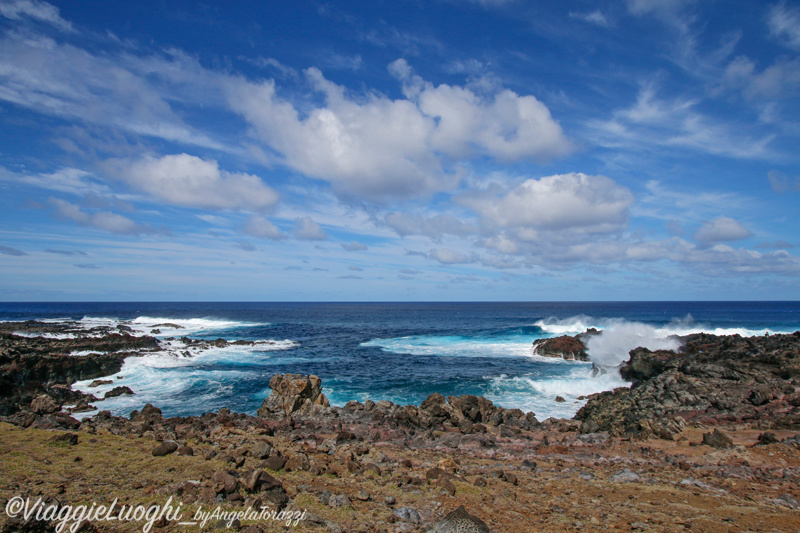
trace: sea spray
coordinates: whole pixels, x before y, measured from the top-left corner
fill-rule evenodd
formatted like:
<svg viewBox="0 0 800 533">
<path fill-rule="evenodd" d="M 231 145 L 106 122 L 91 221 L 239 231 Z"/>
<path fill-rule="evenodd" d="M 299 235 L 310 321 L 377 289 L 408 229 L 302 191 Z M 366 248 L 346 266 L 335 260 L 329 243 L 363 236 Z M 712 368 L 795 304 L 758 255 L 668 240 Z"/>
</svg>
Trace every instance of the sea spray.
<svg viewBox="0 0 800 533">
<path fill-rule="evenodd" d="M 628 359 L 630 351 L 640 346 L 651 350 L 679 350 L 682 341 L 673 335 L 666 337 L 662 336 L 664 331 L 649 325 L 635 322 L 619 321 L 606 325 L 601 334 L 589 337 L 587 344 L 587 354 L 595 367 L 616 367 Z"/>
</svg>

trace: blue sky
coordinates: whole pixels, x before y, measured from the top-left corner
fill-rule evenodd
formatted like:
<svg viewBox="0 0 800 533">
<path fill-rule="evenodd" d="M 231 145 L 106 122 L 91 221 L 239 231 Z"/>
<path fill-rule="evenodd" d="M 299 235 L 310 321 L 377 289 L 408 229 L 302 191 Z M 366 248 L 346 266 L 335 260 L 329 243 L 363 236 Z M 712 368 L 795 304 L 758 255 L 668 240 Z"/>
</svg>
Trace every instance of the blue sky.
<svg viewBox="0 0 800 533">
<path fill-rule="evenodd" d="M 400 0 L 392 2 L 163 2 L 0 0 L 0 300 L 522 300 L 797 299 L 800 295 L 800 152 L 800 2 L 658 0 L 531 2 L 520 0 Z"/>
</svg>

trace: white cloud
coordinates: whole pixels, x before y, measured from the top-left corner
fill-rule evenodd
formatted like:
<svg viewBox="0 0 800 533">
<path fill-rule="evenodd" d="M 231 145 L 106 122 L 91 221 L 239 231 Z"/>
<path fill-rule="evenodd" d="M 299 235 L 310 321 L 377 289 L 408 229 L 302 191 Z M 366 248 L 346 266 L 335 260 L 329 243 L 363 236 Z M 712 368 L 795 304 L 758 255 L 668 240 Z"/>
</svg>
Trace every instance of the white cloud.
<svg viewBox="0 0 800 533">
<path fill-rule="evenodd" d="M 752 236 L 752 233 L 739 222 L 729 217 L 719 217 L 705 223 L 695 234 L 695 239 L 700 242 L 707 244 L 741 240 Z"/>
<path fill-rule="evenodd" d="M 599 10 L 597 10 L 590 12 L 586 13 L 570 12 L 569 15 L 571 18 L 575 18 L 601 27 L 609 27 L 610 23 L 607 17 L 604 13 Z"/>
<path fill-rule="evenodd" d="M 159 158 L 147 156 L 137 160 L 109 160 L 107 166 L 115 176 L 134 188 L 147 193 L 153 197 L 174 205 L 197 208 L 264 211 L 272 208 L 279 200 L 277 192 L 262 182 L 257 176 L 244 173 L 232 173 L 220 169 L 217 161 L 204 159 L 184 153 L 164 156 Z"/>
<path fill-rule="evenodd" d="M 613 117 L 608 120 L 592 120 L 587 123 L 587 133 L 596 144 L 613 150 L 650 149 L 662 149 L 666 147 L 688 148 L 700 152 L 737 158 L 764 158 L 770 155 L 768 147 L 775 135 L 764 136 L 758 129 L 758 136 L 748 134 L 747 129 L 716 120 L 696 110 L 699 100 L 677 98 L 672 100 L 658 98 L 651 83 L 644 83 L 633 106 L 613 111 Z"/>
<path fill-rule="evenodd" d="M 148 225 L 140 225 L 128 218 L 115 213 L 106 211 L 90 212 L 84 211 L 78 206 L 69 202 L 56 198 L 51 197 L 47 200 L 55 209 L 58 216 L 62 218 L 70 220 L 80 225 L 91 227 L 117 234 L 131 234 L 135 235 L 149 233 L 156 233 L 159 232 Z"/>
<path fill-rule="evenodd" d="M 800 49 L 800 8 L 787 6 L 785 1 L 771 7 L 768 14 L 768 25 L 771 35 L 781 40 L 789 46 L 796 49 Z"/>
<path fill-rule="evenodd" d="M 293 231 L 295 238 L 303 240 L 327 240 L 328 238 L 321 226 L 319 224 L 309 217 L 303 217 L 295 220 Z"/>
<path fill-rule="evenodd" d="M 169 59 L 118 54 L 96 55 L 72 45 L 59 43 L 50 38 L 33 35 L 24 37 L 8 32 L 0 42 L 0 72 L 4 79 L 0 89 L 0 99 L 44 114 L 63 117 L 139 135 L 154 137 L 180 143 L 227 151 L 231 149 L 188 126 L 172 108 L 171 101 L 193 102 L 206 98 L 213 99 L 224 77 L 203 69 L 196 61 L 174 51 Z"/>
<path fill-rule="evenodd" d="M 396 211 L 388 214 L 384 217 L 385 223 L 401 236 L 416 235 L 424 235 L 436 240 L 440 239 L 445 234 L 464 236 L 475 233 L 477 229 L 475 225 L 458 219 L 450 215 L 444 214 L 426 216 L 414 213 Z"/>
<path fill-rule="evenodd" d="M 469 263 L 476 261 L 476 256 L 467 254 L 447 248 L 436 248 L 428 251 L 426 255 L 429 259 L 435 260 L 445 265 Z"/>
<path fill-rule="evenodd" d="M 459 201 L 480 214 L 487 223 L 496 226 L 551 230 L 579 229 L 591 233 L 615 231 L 623 227 L 627 222 L 628 210 L 634 199 L 633 194 L 626 188 L 604 176 L 592 176 L 581 173 L 572 173 L 527 180 L 509 191 L 499 188 L 490 189 L 462 196 Z"/>
<path fill-rule="evenodd" d="M 341 245 L 344 250 L 353 252 L 356 251 L 364 251 L 368 249 L 368 246 L 362 243 L 356 241 L 352 241 L 348 243 L 341 243 Z"/>
<path fill-rule="evenodd" d="M 338 191 L 374 199 L 420 196 L 454 187 L 459 179 L 458 173 L 447 169 L 452 159 L 487 156 L 507 161 L 523 159 L 548 159 L 567 153 L 571 147 L 558 124 L 554 122 L 547 108 L 533 96 L 521 96 L 505 89 L 489 96 L 482 96 L 465 87 L 443 85 L 435 86 L 414 75 L 405 60 L 398 60 L 389 67 L 392 73 L 402 81 L 406 98 L 393 100 L 376 93 L 360 98 L 348 97 L 345 88 L 328 81 L 317 68 L 306 69 L 307 79 L 325 99 L 325 104 L 302 115 L 292 104 L 279 98 L 273 81 L 256 84 L 244 82 L 230 84 L 229 104 L 253 125 L 261 141 L 282 155 L 287 165 L 307 175 L 331 182 Z"/>
<path fill-rule="evenodd" d="M 64 31 L 72 32 L 73 28 L 71 24 L 60 16 L 60 10 L 56 7 L 46 2 L 35 0 L 15 0 L 0 2 L 0 14 L 5 17 L 14 20 L 21 20 L 26 17 L 50 24 Z"/>
<path fill-rule="evenodd" d="M 792 192 L 796 192 L 800 191 L 800 177 L 792 178 L 781 172 L 773 170 L 768 172 L 768 179 L 772 190 L 779 193 Z"/>
<path fill-rule="evenodd" d="M 632 14 L 638 16 L 653 16 L 684 33 L 688 32 L 689 26 L 689 22 L 685 17 L 683 13 L 685 7 L 695 1 L 693 0 L 627 0 L 628 11 Z"/>
<path fill-rule="evenodd" d="M 10 181 L 40 188 L 78 195 L 102 195 L 111 193 L 108 186 L 97 181 L 91 173 L 75 168 L 63 168 L 51 173 L 30 174 L 13 172 L 0 166 L 0 181 Z"/>
<path fill-rule="evenodd" d="M 444 84 L 436 86 L 415 75 L 404 59 L 398 59 L 389 66 L 390 72 L 403 82 L 404 93 L 409 100 L 414 102 L 425 116 L 434 118 L 437 122 L 436 128 L 431 132 L 431 146 L 454 157 L 463 157 L 474 154 L 485 155 L 504 161 L 524 159 L 546 160 L 566 154 L 572 150 L 572 146 L 564 135 L 560 126 L 553 120 L 547 107 L 533 96 L 520 96 L 509 90 L 499 90 L 490 95 L 483 95 L 469 87 L 452 86 Z"/>
<path fill-rule="evenodd" d="M 286 236 L 280 229 L 267 219 L 261 216 L 252 216 L 248 220 L 243 229 L 246 234 L 257 237 L 277 240 L 285 238 Z"/>
<path fill-rule="evenodd" d="M 800 59 L 796 58 L 792 60 L 780 59 L 760 73 L 751 78 L 745 90 L 745 94 L 752 98 L 761 97 L 769 99 L 777 99 L 794 96 L 800 86 Z"/>
</svg>

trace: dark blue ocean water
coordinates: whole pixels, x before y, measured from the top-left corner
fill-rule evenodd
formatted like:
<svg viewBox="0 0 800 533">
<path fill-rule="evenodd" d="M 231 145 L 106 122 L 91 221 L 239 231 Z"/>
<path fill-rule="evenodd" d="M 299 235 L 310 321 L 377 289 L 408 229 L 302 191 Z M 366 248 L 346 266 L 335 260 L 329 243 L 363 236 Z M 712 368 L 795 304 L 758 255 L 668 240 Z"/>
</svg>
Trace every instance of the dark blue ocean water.
<svg viewBox="0 0 800 533">
<path fill-rule="evenodd" d="M 321 376 L 325 393 L 334 404 L 343 405 L 347 400 L 387 399 L 397 403 L 419 403 L 431 393 L 484 395 L 500 405 L 534 411 L 540 419 L 550 416 L 570 417 L 584 403 L 578 397 L 624 384 L 614 372 L 593 378 L 591 364 L 548 359 L 530 354 L 534 339 L 583 332 L 588 326 L 603 329 L 603 341 L 590 346 L 590 355 L 599 364 L 618 364 L 634 346 L 670 347 L 669 335 L 701 331 L 749 335 L 770 332 L 791 332 L 800 329 L 800 302 L 653 302 L 577 303 L 0 303 L 0 320 L 54 319 L 79 321 L 86 325 L 126 323 L 144 335 L 163 322 L 179 323 L 183 329 L 159 328 L 164 350 L 158 354 L 129 358 L 113 385 L 127 385 L 137 394 L 98 402 L 97 407 L 125 415 L 149 402 L 160 406 L 167 415 L 199 414 L 224 407 L 253 414 L 269 392 L 267 384 L 272 374 L 289 372 Z M 186 335 L 192 338 L 270 340 L 276 344 L 208 350 L 184 356 L 186 346 L 172 338 Z M 88 389 L 87 381 L 74 386 L 101 396 L 105 389 Z M 562 404 L 553 401 L 558 394 L 568 400 Z"/>
</svg>

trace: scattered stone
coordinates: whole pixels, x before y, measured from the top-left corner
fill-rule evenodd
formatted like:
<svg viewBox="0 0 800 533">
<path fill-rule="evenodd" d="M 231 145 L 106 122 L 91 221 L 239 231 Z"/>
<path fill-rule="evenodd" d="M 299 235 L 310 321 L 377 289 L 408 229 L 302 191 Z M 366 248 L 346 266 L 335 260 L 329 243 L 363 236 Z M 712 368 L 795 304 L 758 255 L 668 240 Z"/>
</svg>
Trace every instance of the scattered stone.
<svg viewBox="0 0 800 533">
<path fill-rule="evenodd" d="M 463 505 L 446 515 L 444 519 L 436 524 L 431 533 L 489 533 L 490 529 L 481 519 L 468 513 Z"/>
<path fill-rule="evenodd" d="M 106 399 L 123 395 L 133 395 L 134 393 L 129 387 L 125 386 L 117 386 L 112 389 L 104 394 L 104 399 Z"/>
<path fill-rule="evenodd" d="M 50 440 L 51 443 L 58 445 L 63 445 L 74 446 L 78 444 L 79 438 L 77 434 L 67 432 L 65 433 L 61 433 L 52 437 Z"/>
<path fill-rule="evenodd" d="M 176 451 L 178 456 L 192 456 L 194 455 L 194 451 L 192 447 L 186 446 L 179 446 Z"/>
<path fill-rule="evenodd" d="M 636 473 L 629 469 L 625 469 L 610 477 L 609 481 L 617 483 L 630 482 L 637 482 L 641 481 L 641 477 Z"/>
<path fill-rule="evenodd" d="M 776 499 L 776 503 L 787 506 L 793 509 L 800 508 L 800 502 L 791 495 L 787 493 L 781 495 Z"/>
<path fill-rule="evenodd" d="M 269 457 L 272 450 L 271 445 L 267 441 L 263 440 L 259 440 L 249 447 L 249 452 L 250 456 L 256 459 L 261 460 Z"/>
<path fill-rule="evenodd" d="M 286 464 L 286 459 L 282 457 L 278 456 L 272 456 L 261 463 L 263 467 L 274 471 L 278 471 L 284 468 Z"/>
<path fill-rule="evenodd" d="M 563 403 L 567 401 L 561 396 L 556 396 L 555 401 L 559 403 Z"/>
<path fill-rule="evenodd" d="M 217 494 L 221 493 L 228 494 L 235 492 L 238 488 L 239 484 L 236 478 L 227 472 L 221 471 L 216 471 L 212 476 L 211 480 L 215 485 Z"/>
<path fill-rule="evenodd" d="M 734 444 L 730 437 L 717 428 L 716 427 L 712 433 L 703 433 L 703 444 L 719 449 L 732 448 Z"/>
<path fill-rule="evenodd" d="M 758 435 L 758 440 L 756 444 L 761 446 L 773 444 L 780 442 L 775 433 L 771 432 L 766 432 Z"/>
<path fill-rule="evenodd" d="M 450 494 L 451 496 L 455 496 L 456 490 L 455 486 L 448 477 L 442 476 L 436 482 L 436 486 Z"/>
<path fill-rule="evenodd" d="M 61 405 L 54 399 L 46 394 L 42 394 L 35 397 L 30 406 L 31 411 L 38 414 L 48 414 L 55 413 L 61 410 Z"/>
<path fill-rule="evenodd" d="M 401 519 L 405 521 L 410 522 L 417 524 L 421 524 L 422 520 L 418 512 L 414 509 L 410 507 L 401 507 L 394 510 L 394 515 Z"/>
<path fill-rule="evenodd" d="M 179 447 L 178 443 L 170 440 L 164 441 L 157 445 L 152 451 L 152 455 L 158 457 L 165 456 L 171 454 L 176 451 Z"/>
<path fill-rule="evenodd" d="M 331 507 L 336 508 L 344 507 L 350 505 L 350 501 L 348 497 L 343 494 L 338 495 L 332 495 L 329 499 L 328 505 Z"/>
</svg>

